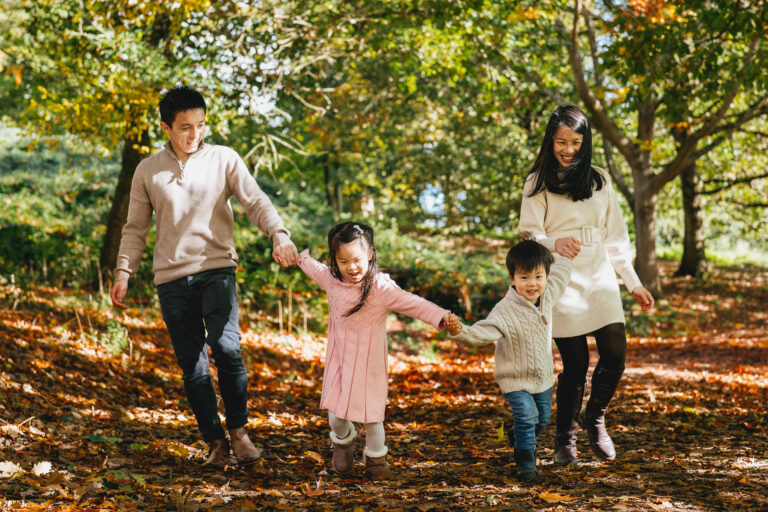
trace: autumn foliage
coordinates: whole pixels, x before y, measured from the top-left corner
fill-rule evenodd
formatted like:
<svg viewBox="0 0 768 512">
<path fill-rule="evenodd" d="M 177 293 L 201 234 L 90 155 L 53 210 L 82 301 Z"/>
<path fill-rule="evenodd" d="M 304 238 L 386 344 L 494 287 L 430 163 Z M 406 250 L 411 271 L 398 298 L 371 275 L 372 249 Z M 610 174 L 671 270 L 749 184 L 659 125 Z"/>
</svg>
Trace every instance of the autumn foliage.
<svg viewBox="0 0 768 512">
<path fill-rule="evenodd" d="M 242 317 L 244 351 L 250 375 L 251 437 L 266 451 L 262 462 L 247 472 L 231 468 L 218 475 L 198 469 L 206 450 L 196 431 L 162 321 L 153 309 L 132 309 L 123 314 L 58 288 L 34 288 L 24 291 L 6 282 L 0 295 L 0 509 L 5 510 L 585 510 L 761 510 L 767 509 L 768 429 L 764 413 L 768 402 L 767 272 L 763 269 L 721 269 L 701 280 L 664 277 L 669 295 L 649 317 L 632 310 L 628 326 L 632 332 L 626 375 L 608 420 L 619 454 L 616 461 L 601 464 L 588 453 L 585 435 L 578 433 L 582 463 L 577 469 L 552 466 L 553 427 L 544 433 L 540 443 L 541 481 L 523 485 L 513 477 L 512 453 L 504 436 L 512 416 L 493 380 L 492 351 L 457 348 L 441 334 L 404 324 L 391 315 L 392 344 L 390 397 L 386 427 L 395 480 L 373 484 L 362 478 L 362 464 L 352 477 L 340 478 L 331 471 L 326 416 L 318 407 L 324 345 L 322 333 L 282 333 L 263 328 L 270 319 Z"/>
</svg>

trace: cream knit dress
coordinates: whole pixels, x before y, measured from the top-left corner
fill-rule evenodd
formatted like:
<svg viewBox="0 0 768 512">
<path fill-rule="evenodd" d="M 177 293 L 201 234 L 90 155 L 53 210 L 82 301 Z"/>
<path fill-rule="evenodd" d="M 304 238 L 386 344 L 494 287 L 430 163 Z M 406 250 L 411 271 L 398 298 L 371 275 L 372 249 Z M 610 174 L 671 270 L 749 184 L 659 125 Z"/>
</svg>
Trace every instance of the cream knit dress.
<svg viewBox="0 0 768 512">
<path fill-rule="evenodd" d="M 620 276 L 627 288 L 631 291 L 642 285 L 632 265 L 632 252 L 625 222 L 621 214 L 612 184 L 606 172 L 598 169 L 604 179 L 604 187 L 593 192 L 591 198 L 581 201 L 573 201 L 568 195 L 556 194 L 545 190 L 529 198 L 534 186 L 534 177 L 530 175 L 525 184 L 520 214 L 519 231 L 532 233 L 537 241 L 555 253 L 555 240 L 564 237 L 575 237 L 583 243 L 581 250 L 574 261 L 575 267 L 568 287 L 553 311 L 552 335 L 557 338 L 587 334 L 612 323 L 624 323 L 625 319 L 616 274 Z"/>
</svg>

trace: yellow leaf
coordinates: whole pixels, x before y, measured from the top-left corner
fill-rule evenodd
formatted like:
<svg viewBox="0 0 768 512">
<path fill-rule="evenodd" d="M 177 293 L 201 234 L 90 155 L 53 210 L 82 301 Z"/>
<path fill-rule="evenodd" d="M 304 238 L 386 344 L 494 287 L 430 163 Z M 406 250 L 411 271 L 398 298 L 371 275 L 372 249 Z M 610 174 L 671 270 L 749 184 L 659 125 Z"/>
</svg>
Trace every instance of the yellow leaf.
<svg viewBox="0 0 768 512">
<path fill-rule="evenodd" d="M 579 498 L 568 495 L 561 495 L 557 493 L 544 492 L 538 495 L 539 498 L 550 503 L 560 502 L 567 501 L 573 501 Z"/>
<path fill-rule="evenodd" d="M 502 420 L 502 422 L 498 430 L 497 429 L 496 437 L 499 442 L 504 442 L 506 438 L 506 436 L 504 430 L 504 423 Z"/>
<path fill-rule="evenodd" d="M 309 481 L 301 485 L 301 489 L 306 495 L 311 497 L 323 495 L 325 490 L 321 489 L 322 477 L 316 483 L 316 487 L 313 489 Z"/>
<path fill-rule="evenodd" d="M 319 464 L 323 464 L 323 459 L 321 455 L 316 452 L 312 451 L 307 451 L 304 453 L 304 457 L 313 461 L 314 461 Z"/>
</svg>

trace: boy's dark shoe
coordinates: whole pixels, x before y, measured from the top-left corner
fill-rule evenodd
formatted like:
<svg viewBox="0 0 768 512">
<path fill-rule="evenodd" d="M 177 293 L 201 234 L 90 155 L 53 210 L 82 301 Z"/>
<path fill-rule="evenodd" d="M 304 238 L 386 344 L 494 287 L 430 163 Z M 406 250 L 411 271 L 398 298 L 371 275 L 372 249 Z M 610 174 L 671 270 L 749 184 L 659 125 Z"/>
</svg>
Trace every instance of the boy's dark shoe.
<svg viewBox="0 0 768 512">
<path fill-rule="evenodd" d="M 516 465 L 516 474 L 517 478 L 523 481 L 531 481 L 537 479 L 536 464 L 536 454 L 535 450 L 524 450 L 514 449 L 514 457 Z"/>
</svg>

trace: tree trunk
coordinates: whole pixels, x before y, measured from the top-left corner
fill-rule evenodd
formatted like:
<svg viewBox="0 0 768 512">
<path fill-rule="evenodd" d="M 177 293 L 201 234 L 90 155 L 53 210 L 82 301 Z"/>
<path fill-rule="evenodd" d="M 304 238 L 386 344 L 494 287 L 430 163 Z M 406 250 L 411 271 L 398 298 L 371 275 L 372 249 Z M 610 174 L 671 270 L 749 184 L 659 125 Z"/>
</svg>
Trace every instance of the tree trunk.
<svg viewBox="0 0 768 512">
<path fill-rule="evenodd" d="M 325 192 L 327 203 L 336 214 L 340 213 L 339 195 L 336 189 L 336 185 L 332 176 L 332 172 L 328 156 L 323 156 L 322 165 L 324 176 L 324 180 Z"/>
<path fill-rule="evenodd" d="M 122 234 L 122 230 L 127 218 L 130 195 L 131 183 L 137 166 L 145 154 L 141 151 L 141 147 L 150 147 L 150 139 L 148 129 L 142 130 L 138 135 L 133 132 L 131 126 L 125 136 L 122 154 L 121 168 L 106 226 L 106 232 L 100 258 L 100 265 L 103 277 L 111 279 L 118 253 Z"/>
<path fill-rule="evenodd" d="M 659 276 L 658 265 L 656 254 L 656 238 L 655 231 L 656 209 L 658 196 L 650 190 L 649 184 L 642 184 L 636 181 L 635 186 L 635 207 L 636 255 L 635 268 L 639 278 L 645 287 L 656 297 L 660 297 L 662 292 Z"/>
<path fill-rule="evenodd" d="M 696 172 L 696 163 L 692 162 L 684 167 L 680 176 L 683 204 L 685 228 L 683 246 L 683 252 L 679 268 L 675 274 L 679 276 L 697 276 L 703 271 L 706 260 L 703 229 L 703 218 L 701 193 L 701 181 Z"/>
</svg>

